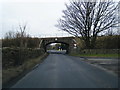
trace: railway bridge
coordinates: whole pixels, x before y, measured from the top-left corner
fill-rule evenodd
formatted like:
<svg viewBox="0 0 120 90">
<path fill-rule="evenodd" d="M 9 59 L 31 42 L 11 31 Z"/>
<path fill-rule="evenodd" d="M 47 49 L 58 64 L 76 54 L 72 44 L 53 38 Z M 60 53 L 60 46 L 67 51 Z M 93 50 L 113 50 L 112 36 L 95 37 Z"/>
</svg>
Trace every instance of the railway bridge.
<svg viewBox="0 0 120 90">
<path fill-rule="evenodd" d="M 66 53 L 68 53 L 72 52 L 72 51 L 76 45 L 75 37 L 50 37 L 48 38 L 41 38 L 41 43 L 40 41 L 39 47 L 42 48 L 46 51 L 47 51 L 47 45 L 51 44 L 52 43 L 59 43 L 67 45 L 66 46 L 65 50 L 66 48 Z"/>
</svg>

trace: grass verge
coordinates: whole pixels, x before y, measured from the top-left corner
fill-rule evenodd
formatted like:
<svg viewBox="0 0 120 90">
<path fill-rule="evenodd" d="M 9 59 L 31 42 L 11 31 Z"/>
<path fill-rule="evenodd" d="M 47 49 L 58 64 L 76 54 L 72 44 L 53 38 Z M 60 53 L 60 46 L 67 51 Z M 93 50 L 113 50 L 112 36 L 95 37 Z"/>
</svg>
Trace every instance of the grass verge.
<svg viewBox="0 0 120 90">
<path fill-rule="evenodd" d="M 69 55 L 74 56 L 87 57 L 100 57 L 105 58 L 103 57 L 108 58 L 119 58 L 120 55 L 118 54 L 71 54 Z"/>
<path fill-rule="evenodd" d="M 2 71 L 2 81 L 3 87 L 7 84 L 12 80 L 19 76 L 21 74 L 32 69 L 35 65 L 41 63 L 45 57 L 49 56 L 48 55 L 46 52 L 45 54 L 34 59 L 30 59 L 25 61 L 24 64 L 21 65 L 17 67 L 13 67 L 3 70 Z"/>
</svg>

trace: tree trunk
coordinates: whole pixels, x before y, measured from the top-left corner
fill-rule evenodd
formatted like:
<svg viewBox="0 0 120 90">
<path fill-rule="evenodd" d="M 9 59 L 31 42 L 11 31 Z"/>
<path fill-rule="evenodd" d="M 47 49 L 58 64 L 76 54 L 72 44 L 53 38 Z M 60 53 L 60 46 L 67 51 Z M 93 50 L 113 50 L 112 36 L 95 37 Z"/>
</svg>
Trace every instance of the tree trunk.
<svg viewBox="0 0 120 90">
<path fill-rule="evenodd" d="M 91 45 L 90 45 L 92 50 L 93 49 L 95 48 L 96 36 L 95 36 L 93 37 L 92 37 L 91 41 Z"/>
<path fill-rule="evenodd" d="M 23 38 L 21 36 L 20 44 L 19 57 L 19 64 L 22 65 L 23 61 Z"/>
<path fill-rule="evenodd" d="M 91 38 L 89 37 L 84 40 L 85 41 L 85 45 L 86 47 L 84 48 L 89 49 L 94 49 L 95 48 L 96 36 L 95 36 Z"/>
<path fill-rule="evenodd" d="M 85 41 L 85 45 L 86 47 L 84 48 L 89 49 L 91 48 L 90 43 L 90 39 L 88 38 L 87 37 Z"/>
</svg>

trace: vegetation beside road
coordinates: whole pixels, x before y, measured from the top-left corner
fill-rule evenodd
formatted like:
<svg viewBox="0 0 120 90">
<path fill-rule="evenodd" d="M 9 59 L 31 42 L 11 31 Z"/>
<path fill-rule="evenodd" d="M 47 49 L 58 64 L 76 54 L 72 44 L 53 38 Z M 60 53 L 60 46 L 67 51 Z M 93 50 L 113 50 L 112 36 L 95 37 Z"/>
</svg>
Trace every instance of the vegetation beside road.
<svg viewBox="0 0 120 90">
<path fill-rule="evenodd" d="M 6 48 L 2 48 L 2 65 L 3 69 L 7 69 L 8 68 L 17 66 L 21 65 L 26 61 L 30 59 L 34 59 L 35 58 L 43 55 L 44 54 L 44 50 L 43 49 L 33 48 L 24 48 L 22 49 L 18 48 L 14 48 L 8 47 Z"/>
<path fill-rule="evenodd" d="M 28 71 L 29 71 L 34 67 L 36 67 L 34 66 L 42 62 L 42 60 L 46 57 L 47 57 L 48 54 L 46 52 L 45 54 L 36 58 L 32 59 L 26 60 L 22 65 L 18 66 L 5 69 L 2 70 L 2 75 L 3 73 L 2 79 L 3 77 L 2 81 L 3 85 L 7 84 L 8 82 L 14 79 L 20 75 Z"/>
<path fill-rule="evenodd" d="M 105 58 L 103 57 L 108 58 L 119 58 L 120 54 L 77 54 L 73 53 L 75 54 L 71 54 L 69 55 L 74 56 L 87 57 L 98 57 Z"/>
</svg>

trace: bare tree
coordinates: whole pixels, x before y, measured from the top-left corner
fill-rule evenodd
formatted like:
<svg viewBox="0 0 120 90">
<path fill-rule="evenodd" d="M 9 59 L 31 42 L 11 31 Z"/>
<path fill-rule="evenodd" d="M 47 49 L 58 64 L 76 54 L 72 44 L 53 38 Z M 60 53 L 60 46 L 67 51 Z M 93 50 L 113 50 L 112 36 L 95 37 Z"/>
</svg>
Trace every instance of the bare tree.
<svg viewBox="0 0 120 90">
<path fill-rule="evenodd" d="M 15 38 L 15 32 L 11 31 L 7 32 L 5 35 L 5 39 L 11 39 Z"/>
<path fill-rule="evenodd" d="M 25 36 L 25 32 L 27 25 L 28 24 L 23 25 L 23 26 L 19 24 L 19 28 L 20 32 L 18 33 L 20 36 L 20 48 L 24 47 L 23 46 L 23 40 Z"/>
<path fill-rule="evenodd" d="M 118 31 L 117 29 L 117 35 L 120 35 L 120 0 L 118 3 L 118 23 L 119 21 L 118 28 L 117 27 Z"/>
<path fill-rule="evenodd" d="M 59 19 L 57 27 L 64 31 L 65 31 L 77 37 L 83 36 L 82 37 L 82 38 L 85 42 L 86 48 L 94 48 L 95 44 L 96 38 L 98 34 L 99 33 L 105 30 L 111 28 L 109 27 L 114 27 L 118 22 L 117 23 L 116 16 L 117 4 L 114 4 L 116 3 L 110 1 L 104 2 L 100 1 L 90 2 L 83 2 L 79 0 L 77 1 L 73 1 L 69 3 L 71 4 L 66 4 L 66 7 L 67 9 L 63 11 L 64 14 L 61 19 Z"/>
<path fill-rule="evenodd" d="M 112 30 L 115 30 L 110 28 L 105 32 L 106 37 L 107 36 L 111 36 L 115 35 L 116 32 Z"/>
<path fill-rule="evenodd" d="M 27 27 L 27 24 L 22 25 L 20 24 L 19 23 L 19 28 L 20 32 L 19 30 L 17 36 L 18 34 L 18 38 L 20 35 L 20 45 L 19 58 L 19 62 L 17 63 L 22 64 L 24 62 L 23 57 L 23 53 L 24 49 L 22 48 L 24 48 L 23 41 L 25 37 L 26 34 L 25 31 Z"/>
<path fill-rule="evenodd" d="M 117 33 L 117 35 L 120 35 L 120 28 L 118 28 Z"/>
</svg>

